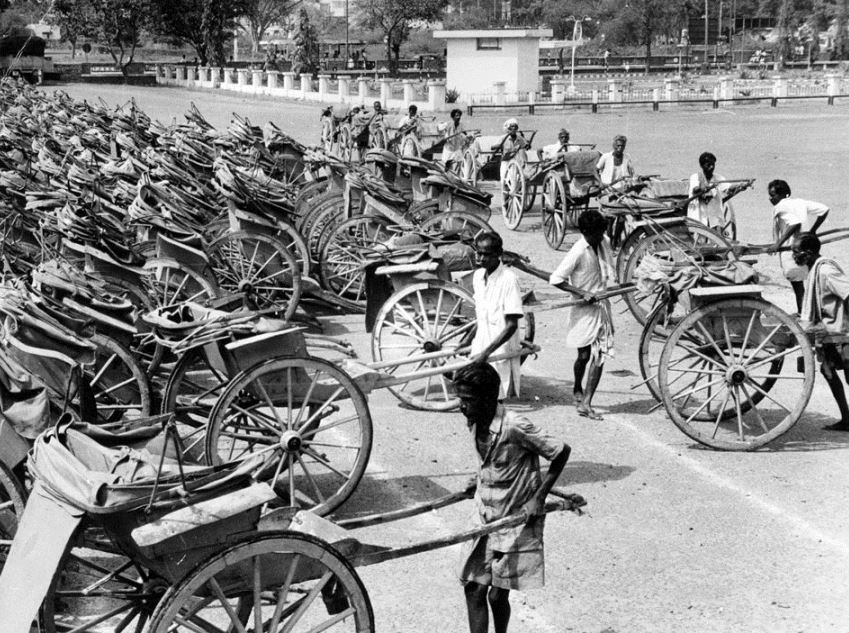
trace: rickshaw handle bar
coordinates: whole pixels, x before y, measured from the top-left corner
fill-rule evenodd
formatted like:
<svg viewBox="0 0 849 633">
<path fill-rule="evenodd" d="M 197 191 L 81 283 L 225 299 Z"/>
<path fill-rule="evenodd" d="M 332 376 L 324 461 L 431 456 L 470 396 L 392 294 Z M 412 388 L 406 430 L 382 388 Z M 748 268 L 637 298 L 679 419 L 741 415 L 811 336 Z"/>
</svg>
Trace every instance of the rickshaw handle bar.
<svg viewBox="0 0 849 633">
<path fill-rule="evenodd" d="M 450 546 L 507 528 L 521 525 L 528 522 L 528 516 L 524 510 L 517 513 L 485 525 L 467 530 L 456 534 L 426 541 L 417 544 L 368 553 L 353 558 L 352 563 L 356 566 L 365 566 L 409 556 Z M 567 510 L 578 512 L 580 508 L 586 503 L 583 498 L 578 495 L 573 495 L 558 501 L 547 501 L 544 508 L 545 513 Z"/>
</svg>

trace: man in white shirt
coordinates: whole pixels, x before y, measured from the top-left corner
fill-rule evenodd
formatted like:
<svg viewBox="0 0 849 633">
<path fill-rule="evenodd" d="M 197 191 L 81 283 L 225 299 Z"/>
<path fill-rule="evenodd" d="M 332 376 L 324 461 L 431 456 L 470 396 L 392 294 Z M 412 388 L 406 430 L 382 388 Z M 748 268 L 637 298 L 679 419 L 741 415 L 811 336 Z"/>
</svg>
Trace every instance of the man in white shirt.
<svg viewBox="0 0 849 633">
<path fill-rule="evenodd" d="M 602 184 L 607 185 L 613 184 L 614 188 L 623 189 L 626 185 L 624 179 L 632 177 L 636 174 L 630 155 L 624 152 L 627 142 L 627 138 L 623 135 L 614 136 L 612 152 L 602 154 L 596 166 Z"/>
<path fill-rule="evenodd" d="M 698 159 L 702 171 L 692 174 L 689 181 L 689 190 L 688 197 L 693 198 L 689 204 L 687 213 L 688 217 L 720 233 L 730 236 L 728 224 L 733 216 L 730 200 L 726 199 L 732 191 L 728 184 L 723 183 L 724 178 L 715 173 L 716 156 L 710 152 L 703 152 Z"/>
<path fill-rule="evenodd" d="M 411 104 L 408 109 L 408 113 L 399 120 L 398 127 L 399 132 L 410 133 L 414 134 L 420 140 L 422 135 L 421 126 L 421 117 L 418 113 L 417 105 Z"/>
<path fill-rule="evenodd" d="M 815 234 L 817 230 L 825 220 L 829 212 L 829 208 L 821 203 L 791 197 L 791 190 L 787 182 L 776 178 L 768 184 L 768 193 L 769 199 L 774 208 L 774 225 L 773 230 L 775 241 L 769 248 L 767 252 L 774 253 L 794 235 L 804 232 Z M 786 277 L 790 282 L 796 297 L 797 307 L 801 313 L 804 292 L 804 283 L 809 269 L 805 266 L 796 264 L 785 267 L 785 262 L 781 260 L 782 268 Z"/>
<path fill-rule="evenodd" d="M 495 353 L 518 352 L 521 347 L 518 322 L 524 313 L 519 285 L 515 273 L 501 262 L 503 251 L 503 241 L 497 233 L 492 232 L 479 235 L 475 241 L 475 260 L 478 267 L 473 276 L 473 283 L 477 330 L 472 342 L 471 357 L 476 362 L 484 362 Z M 518 354 L 512 358 L 489 363 L 497 370 L 501 381 L 499 400 L 513 395 L 520 395 L 520 359 Z"/>
<path fill-rule="evenodd" d="M 605 359 L 613 354 L 613 328 L 610 304 L 607 300 L 597 301 L 594 295 L 605 290 L 609 284 L 615 280 L 610 241 L 606 236 L 607 222 L 597 210 L 588 210 L 579 215 L 578 227 L 583 237 L 576 242 L 550 277 L 550 284 L 580 296 L 586 304 L 570 307 L 569 321 L 565 328 L 567 346 L 578 348 L 578 356 L 574 364 L 574 381 L 573 392 L 579 415 L 595 420 L 603 419 L 592 407 L 592 401 L 603 371 Z M 586 373 L 586 389 L 582 383 Z"/>
</svg>

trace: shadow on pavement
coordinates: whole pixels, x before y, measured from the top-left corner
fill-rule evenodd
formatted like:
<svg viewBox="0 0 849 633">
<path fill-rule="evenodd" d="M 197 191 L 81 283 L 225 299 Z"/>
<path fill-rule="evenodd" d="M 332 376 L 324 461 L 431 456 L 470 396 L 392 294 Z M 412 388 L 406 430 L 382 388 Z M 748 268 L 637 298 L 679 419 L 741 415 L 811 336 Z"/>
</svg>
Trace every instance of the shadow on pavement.
<svg viewBox="0 0 849 633">
<path fill-rule="evenodd" d="M 583 461 L 568 462 L 556 484 L 561 486 L 623 480 L 637 470 L 633 467 L 625 465 Z"/>
</svg>

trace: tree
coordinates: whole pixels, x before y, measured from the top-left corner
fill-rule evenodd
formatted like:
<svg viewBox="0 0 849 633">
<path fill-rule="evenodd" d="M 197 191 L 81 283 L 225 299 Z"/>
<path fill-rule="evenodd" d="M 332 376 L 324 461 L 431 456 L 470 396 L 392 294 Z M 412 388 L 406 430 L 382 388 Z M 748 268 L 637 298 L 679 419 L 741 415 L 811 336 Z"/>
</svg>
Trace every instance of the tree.
<svg viewBox="0 0 849 633">
<path fill-rule="evenodd" d="M 177 45 L 189 45 L 194 49 L 201 65 L 206 65 L 208 61 L 205 35 L 201 25 L 204 8 L 206 0 L 153 0 L 156 15 L 151 32 Z"/>
<path fill-rule="evenodd" d="M 300 4 L 302 0 L 247 0 L 244 15 L 248 22 L 248 28 L 254 53 L 258 52 L 259 44 L 268 28 L 272 25 L 282 21 Z"/>
<path fill-rule="evenodd" d="M 686 22 L 686 4 L 684 0 L 608 0 L 604 5 L 600 16 L 607 41 L 613 44 L 636 44 L 645 46 L 645 57 L 650 59 L 652 43 L 658 35 L 674 36 Z M 648 72 L 648 63 L 645 70 Z"/>
<path fill-rule="evenodd" d="M 378 31 L 383 34 L 390 73 L 393 74 L 397 71 L 401 45 L 405 42 L 415 21 L 428 22 L 439 20 L 449 0 L 358 0 L 358 5 L 361 26 Z"/>
<path fill-rule="evenodd" d="M 128 65 L 132 62 L 142 33 L 150 23 L 153 8 L 149 0 L 87 0 L 90 7 L 94 37 L 100 44 L 107 47 L 116 65 L 125 73 Z"/>
<path fill-rule="evenodd" d="M 55 0 L 52 12 L 48 16 L 49 23 L 59 25 L 62 39 L 71 44 L 71 57 L 75 57 L 77 43 L 80 38 L 94 37 L 93 19 L 93 8 L 89 0 Z"/>
<path fill-rule="evenodd" d="M 309 19 L 309 15 L 304 7 L 300 8 L 298 20 L 299 22 L 298 31 L 294 37 L 295 43 L 295 48 L 293 56 L 293 71 L 297 73 L 312 73 L 318 68 L 319 58 L 319 53 L 318 38 L 316 32 Z"/>
<path fill-rule="evenodd" d="M 152 32 L 157 35 L 179 45 L 187 45 L 193 48 L 201 64 L 223 65 L 224 60 L 224 46 L 237 26 L 236 19 L 246 11 L 247 0 L 237 0 L 225 2 L 213 0 L 152 0 L 156 16 L 151 25 Z M 217 61 L 213 62 L 209 47 L 210 42 L 218 49 Z"/>
</svg>

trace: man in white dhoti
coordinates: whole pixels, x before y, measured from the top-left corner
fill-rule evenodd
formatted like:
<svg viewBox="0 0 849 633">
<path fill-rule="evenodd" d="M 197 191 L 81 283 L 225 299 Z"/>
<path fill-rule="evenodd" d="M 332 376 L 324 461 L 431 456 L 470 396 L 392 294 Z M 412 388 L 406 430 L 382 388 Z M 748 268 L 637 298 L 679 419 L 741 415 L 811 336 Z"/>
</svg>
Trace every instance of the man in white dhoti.
<svg viewBox="0 0 849 633">
<path fill-rule="evenodd" d="M 615 279 L 610 242 L 605 234 L 607 223 L 604 217 L 596 210 L 587 210 L 579 216 L 578 227 L 582 235 L 550 277 L 550 283 L 561 289 L 580 295 L 586 304 L 571 307 L 567 327 L 566 345 L 578 348 L 578 356 L 574 364 L 574 397 L 579 415 L 595 420 L 601 420 L 602 416 L 593 410 L 592 401 L 601 377 L 605 360 L 613 354 L 613 326 L 609 300 L 596 301 L 595 294 L 604 291 Z M 585 388 L 583 384 L 585 374 L 587 378 Z"/>
<path fill-rule="evenodd" d="M 503 251 L 503 241 L 497 233 L 492 232 L 479 235 L 475 241 L 476 263 L 478 267 L 473 276 L 473 283 L 477 328 L 472 344 L 471 355 L 475 362 L 485 362 L 493 353 L 518 352 L 521 347 L 518 321 L 524 314 L 520 289 L 515 273 L 501 262 Z M 512 358 L 489 363 L 498 371 L 501 382 L 499 401 L 520 393 L 520 357 L 516 355 Z"/>
</svg>

